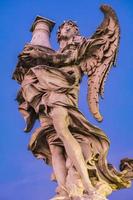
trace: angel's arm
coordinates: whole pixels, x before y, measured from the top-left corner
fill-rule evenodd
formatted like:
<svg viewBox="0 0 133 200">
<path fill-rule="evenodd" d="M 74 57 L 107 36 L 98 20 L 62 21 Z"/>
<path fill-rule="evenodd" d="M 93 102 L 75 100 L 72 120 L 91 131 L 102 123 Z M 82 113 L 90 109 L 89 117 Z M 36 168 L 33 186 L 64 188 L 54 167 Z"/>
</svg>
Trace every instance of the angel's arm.
<svg viewBox="0 0 133 200">
<path fill-rule="evenodd" d="M 21 54 L 20 53 L 19 59 L 26 62 L 27 63 L 31 63 L 31 60 L 37 60 L 41 62 L 41 64 L 46 64 L 51 66 L 55 66 L 58 67 L 71 64 L 75 62 L 76 58 L 76 53 L 73 51 L 69 49 L 65 50 L 67 51 L 61 52 L 53 52 L 55 51 L 51 52 L 41 51 L 38 49 L 37 49 L 33 46 L 31 50 L 31 44 L 29 49 L 29 46 L 27 46 Z"/>
<path fill-rule="evenodd" d="M 75 62 L 75 58 L 74 53 L 72 54 L 69 50 L 68 52 L 60 53 L 59 52 L 54 54 L 52 54 L 42 55 L 41 58 L 48 61 L 50 65 L 56 66 L 60 67 L 61 66 L 73 64 Z"/>
</svg>

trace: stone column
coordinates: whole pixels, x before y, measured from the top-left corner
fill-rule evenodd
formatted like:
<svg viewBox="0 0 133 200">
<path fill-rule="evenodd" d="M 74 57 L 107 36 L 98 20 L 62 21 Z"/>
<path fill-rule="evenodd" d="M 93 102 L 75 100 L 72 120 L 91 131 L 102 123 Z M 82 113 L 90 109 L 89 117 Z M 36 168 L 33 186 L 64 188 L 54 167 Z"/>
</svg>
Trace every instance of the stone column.
<svg viewBox="0 0 133 200">
<path fill-rule="evenodd" d="M 50 34 L 55 24 L 56 23 L 46 18 L 40 17 L 42 16 L 37 16 L 34 22 L 33 23 L 33 24 L 30 31 L 32 32 L 32 38 L 30 43 L 34 45 L 38 45 L 52 49 L 50 48 L 52 48 L 50 42 Z"/>
</svg>

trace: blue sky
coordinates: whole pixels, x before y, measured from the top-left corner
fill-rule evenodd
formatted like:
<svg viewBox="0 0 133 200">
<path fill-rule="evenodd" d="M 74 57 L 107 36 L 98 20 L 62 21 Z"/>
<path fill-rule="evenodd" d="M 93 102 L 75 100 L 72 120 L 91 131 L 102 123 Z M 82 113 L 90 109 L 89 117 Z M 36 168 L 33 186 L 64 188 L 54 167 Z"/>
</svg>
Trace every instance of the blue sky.
<svg viewBox="0 0 133 200">
<path fill-rule="evenodd" d="M 55 184 L 50 181 L 51 168 L 44 163 L 43 161 L 35 159 L 31 153 L 27 149 L 28 142 L 30 138 L 30 135 L 23 133 L 24 122 L 20 114 L 17 109 L 17 102 L 14 100 L 19 86 L 16 82 L 11 79 L 12 73 L 17 62 L 17 56 L 22 50 L 25 44 L 30 41 L 31 37 L 29 30 L 36 15 L 40 15 L 54 20 L 56 24 L 51 37 L 51 42 L 54 49 L 58 49 L 58 45 L 56 41 L 56 32 L 58 27 L 64 20 L 71 19 L 77 21 L 82 35 L 90 37 L 102 20 L 103 16 L 98 7 L 103 3 L 110 4 L 116 11 L 120 22 L 121 30 L 121 37 L 120 48 L 117 63 L 117 67 L 112 69 L 105 86 L 105 99 L 100 102 L 101 111 L 104 117 L 104 121 L 99 125 L 92 117 L 88 110 L 86 99 L 86 92 L 87 88 L 86 77 L 84 77 L 82 82 L 79 103 L 80 110 L 82 111 L 90 122 L 97 125 L 105 131 L 110 139 L 111 143 L 108 159 L 111 163 L 118 167 L 120 159 L 127 157 L 133 158 L 133 66 L 132 57 L 133 35 L 133 1 L 129 0 L 107 0 L 103 1 L 99 0 L 81 0 L 83 1 L 73 0 L 62 1 L 28 0 L 23 1 L 15 0 L 0 0 L 1 26 L 0 25 L 1 51 L 1 66 L 0 70 L 1 92 L 0 126 L 1 128 L 0 151 L 0 200 L 47 200 L 54 195 Z M 133 187 L 127 190 L 127 189 L 115 192 L 109 197 L 109 200 L 115 200 L 119 199 L 124 200 L 133 200 Z"/>
</svg>

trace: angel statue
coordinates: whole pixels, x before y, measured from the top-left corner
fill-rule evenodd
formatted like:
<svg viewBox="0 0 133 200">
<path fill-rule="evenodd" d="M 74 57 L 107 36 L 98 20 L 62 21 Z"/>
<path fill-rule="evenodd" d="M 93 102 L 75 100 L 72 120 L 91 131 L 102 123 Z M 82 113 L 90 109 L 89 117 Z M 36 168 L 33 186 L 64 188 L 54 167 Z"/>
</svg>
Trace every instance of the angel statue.
<svg viewBox="0 0 133 200">
<path fill-rule="evenodd" d="M 106 5 L 102 5 L 101 10 L 104 14 L 104 19 L 102 23 L 97 29 L 95 33 L 90 38 L 86 38 L 80 35 L 78 26 L 73 20 L 65 21 L 59 28 L 57 35 L 57 39 L 60 47 L 58 51 L 54 51 L 51 47 L 49 41 L 49 35 L 55 23 L 38 15 L 32 27 L 33 36 L 31 42 L 25 45 L 24 49 L 19 56 L 19 60 L 16 68 L 13 77 L 21 86 L 17 96 L 17 100 L 19 104 L 19 110 L 22 114 L 26 122 L 25 132 L 30 132 L 36 120 L 40 121 L 40 127 L 35 130 L 29 143 L 29 148 L 36 157 L 42 159 L 53 168 L 52 179 L 57 182 L 56 195 L 51 200 L 106 200 L 106 197 L 115 190 L 130 187 L 133 176 L 133 160 L 127 158 L 121 161 L 120 171 L 117 171 L 112 165 L 108 163 L 106 159 L 109 147 L 109 140 L 105 133 L 99 128 L 90 123 L 79 110 L 78 105 L 78 97 L 80 85 L 83 75 L 88 75 L 88 93 L 87 98 L 90 110 L 96 120 L 102 121 L 102 117 L 99 110 L 99 96 L 102 97 L 104 90 L 104 83 L 110 70 L 115 64 L 119 44 L 120 34 L 120 28 L 116 14 L 110 6 Z"/>
</svg>

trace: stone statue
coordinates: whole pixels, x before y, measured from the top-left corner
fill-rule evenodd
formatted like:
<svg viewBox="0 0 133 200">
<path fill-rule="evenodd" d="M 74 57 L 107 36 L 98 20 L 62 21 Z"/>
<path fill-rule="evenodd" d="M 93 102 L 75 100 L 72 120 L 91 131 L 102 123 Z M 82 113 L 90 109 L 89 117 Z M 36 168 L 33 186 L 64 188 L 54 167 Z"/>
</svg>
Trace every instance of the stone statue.
<svg viewBox="0 0 133 200">
<path fill-rule="evenodd" d="M 95 119 L 102 122 L 102 117 L 99 110 L 99 96 L 103 96 L 105 80 L 109 71 L 115 64 L 119 43 L 120 33 L 120 29 L 117 17 L 113 9 L 107 5 L 102 5 L 101 9 L 105 16 L 103 21 L 91 38 L 85 38 L 80 35 L 78 27 L 76 23 L 70 20 L 63 23 L 59 28 L 57 34 L 57 38 L 60 47 L 58 51 L 54 51 L 51 47 L 49 40 L 52 29 L 54 25 L 54 22 L 45 18 L 38 16 L 34 22 L 31 30 L 33 34 L 31 42 L 25 45 L 24 49 L 19 56 L 19 60 L 16 68 L 13 77 L 21 86 L 17 96 L 17 100 L 19 104 L 19 110 L 22 114 L 26 122 L 25 132 L 30 132 L 36 120 L 40 120 L 40 127 L 33 133 L 29 144 L 29 148 L 36 157 L 42 159 L 53 168 L 52 180 L 57 181 L 58 186 L 56 190 L 56 195 L 52 200 L 106 200 L 106 197 L 115 190 L 130 187 L 133 176 L 133 160 L 126 158 L 121 161 L 120 171 L 117 171 L 111 164 L 107 163 L 106 159 L 109 147 L 109 140 L 104 132 L 99 128 L 93 125 L 85 119 L 84 115 L 78 110 L 78 96 L 80 84 L 83 75 L 87 74 L 88 78 L 88 95 L 87 97 L 90 110 Z"/>
</svg>

